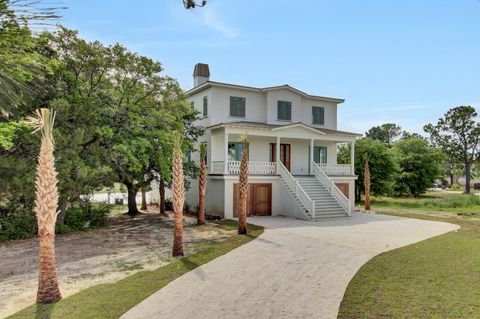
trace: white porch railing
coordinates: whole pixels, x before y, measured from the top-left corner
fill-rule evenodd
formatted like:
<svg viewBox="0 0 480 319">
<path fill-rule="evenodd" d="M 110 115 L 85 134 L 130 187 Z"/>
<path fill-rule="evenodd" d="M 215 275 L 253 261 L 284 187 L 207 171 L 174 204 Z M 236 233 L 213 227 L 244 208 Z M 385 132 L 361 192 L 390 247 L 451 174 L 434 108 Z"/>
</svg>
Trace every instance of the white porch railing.
<svg viewBox="0 0 480 319">
<path fill-rule="evenodd" d="M 256 175 L 276 175 L 276 162 L 262 162 L 248 161 L 249 174 Z M 227 161 L 227 174 L 240 174 L 240 167 L 241 161 Z M 219 174 L 223 174 L 225 169 L 225 161 L 212 161 L 212 173 Z"/>
<path fill-rule="evenodd" d="M 352 165 L 348 164 L 315 164 L 324 171 L 326 175 L 334 175 L 347 176 L 354 175 L 352 168 Z"/>
<path fill-rule="evenodd" d="M 311 164 L 313 168 L 313 172 L 315 176 L 326 188 L 330 193 L 339 203 L 345 210 L 348 215 L 351 216 L 351 202 L 327 175 L 322 169 L 321 166 L 313 162 Z"/>
<path fill-rule="evenodd" d="M 278 172 L 282 178 L 299 199 L 304 206 L 310 213 L 311 217 L 315 217 L 315 201 L 311 199 L 301 186 L 299 185 L 298 180 L 296 180 L 282 163 L 278 161 Z"/>
</svg>

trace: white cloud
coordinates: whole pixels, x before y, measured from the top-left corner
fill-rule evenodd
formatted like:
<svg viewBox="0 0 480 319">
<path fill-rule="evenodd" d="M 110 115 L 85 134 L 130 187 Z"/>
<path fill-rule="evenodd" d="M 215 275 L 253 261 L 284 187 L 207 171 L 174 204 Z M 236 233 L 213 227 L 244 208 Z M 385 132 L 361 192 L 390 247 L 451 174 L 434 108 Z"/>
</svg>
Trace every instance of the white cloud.
<svg viewBox="0 0 480 319">
<path fill-rule="evenodd" d="M 222 20 L 215 10 L 211 8 L 206 7 L 202 10 L 198 10 L 199 14 L 198 15 L 202 23 L 220 33 L 227 38 L 237 38 L 240 34 L 240 30 L 237 28 L 228 26 Z"/>
</svg>

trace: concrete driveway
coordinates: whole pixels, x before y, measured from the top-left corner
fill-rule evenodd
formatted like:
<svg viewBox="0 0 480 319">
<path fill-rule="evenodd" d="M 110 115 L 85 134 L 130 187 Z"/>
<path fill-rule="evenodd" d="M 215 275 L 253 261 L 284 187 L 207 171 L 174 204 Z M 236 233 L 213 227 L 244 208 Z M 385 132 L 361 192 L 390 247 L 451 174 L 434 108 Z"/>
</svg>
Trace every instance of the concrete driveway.
<svg viewBox="0 0 480 319">
<path fill-rule="evenodd" d="M 361 266 L 377 254 L 413 243 L 457 229 L 457 225 L 445 223 L 386 216 L 354 213 L 351 218 L 318 222 L 310 222 L 280 217 L 261 217 L 249 218 L 248 222 L 264 226 L 266 230 L 259 238 L 180 277 L 148 298 L 121 317 L 125 319 L 144 318 L 257 318 L 336 318 L 339 306 L 349 282 Z"/>
</svg>

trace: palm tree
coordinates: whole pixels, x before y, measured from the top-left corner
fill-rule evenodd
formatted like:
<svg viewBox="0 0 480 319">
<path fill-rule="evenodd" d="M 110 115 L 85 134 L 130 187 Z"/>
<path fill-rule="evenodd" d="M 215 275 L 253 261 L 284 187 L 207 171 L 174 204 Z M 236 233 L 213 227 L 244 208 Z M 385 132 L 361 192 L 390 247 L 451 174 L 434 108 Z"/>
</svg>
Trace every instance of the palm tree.
<svg viewBox="0 0 480 319">
<path fill-rule="evenodd" d="M 174 147 L 173 152 L 172 175 L 173 209 L 174 207 L 174 232 L 173 251 L 172 253 L 173 257 L 184 255 L 183 248 L 183 208 L 185 197 L 184 179 L 181 144 L 182 144 L 182 135 L 178 132 L 174 132 Z"/>
<path fill-rule="evenodd" d="M 206 184 L 207 183 L 206 176 L 206 165 L 205 161 L 206 153 L 206 147 L 205 143 L 200 143 L 200 159 L 199 182 L 199 206 L 197 220 L 197 225 L 201 225 L 205 224 L 205 204 Z"/>
<path fill-rule="evenodd" d="M 247 204 L 248 182 L 248 156 L 247 152 L 248 144 L 248 139 L 247 132 L 240 136 L 240 140 L 243 144 L 242 151 L 242 157 L 240 166 L 239 187 L 239 209 L 238 207 L 239 215 L 238 234 L 247 234 L 247 225 L 246 221 L 247 215 Z"/>
<path fill-rule="evenodd" d="M 38 226 L 39 248 L 39 282 L 37 296 L 37 303 L 45 304 L 56 302 L 62 298 L 59 288 L 56 272 L 55 251 L 55 225 L 57 214 L 58 197 L 57 186 L 57 173 L 55 169 L 53 151 L 54 147 L 53 132 L 54 119 L 55 115 L 51 110 L 43 108 L 36 111 L 36 116 L 27 118 L 27 122 L 34 128 L 34 132 L 41 131 L 42 135 L 39 158 L 38 157 L 37 174 L 35 184 L 36 188 L 35 211 L 37 218 Z"/>
<path fill-rule="evenodd" d="M 365 210 L 370 210 L 371 206 L 370 205 L 370 190 L 371 182 L 370 177 L 369 162 L 368 164 L 369 158 L 367 153 L 365 156 L 364 179 L 365 197 Z"/>
</svg>

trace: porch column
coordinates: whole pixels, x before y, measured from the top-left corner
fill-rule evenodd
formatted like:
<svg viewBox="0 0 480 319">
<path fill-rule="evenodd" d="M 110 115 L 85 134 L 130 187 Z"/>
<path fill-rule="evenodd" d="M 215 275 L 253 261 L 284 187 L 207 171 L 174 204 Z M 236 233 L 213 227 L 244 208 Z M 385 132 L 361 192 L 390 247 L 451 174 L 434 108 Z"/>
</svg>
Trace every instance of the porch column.
<svg viewBox="0 0 480 319">
<path fill-rule="evenodd" d="M 353 175 L 355 174 L 354 169 L 355 165 L 354 167 L 355 155 L 355 141 L 352 141 L 351 144 L 351 174 Z"/>
<path fill-rule="evenodd" d="M 228 138 L 229 134 L 225 132 L 224 137 L 224 174 L 228 174 Z"/>
<path fill-rule="evenodd" d="M 312 176 L 313 172 L 313 167 L 312 163 L 314 160 L 314 139 L 311 139 L 310 142 L 310 160 L 309 164 L 310 172 L 309 172 Z"/>
<path fill-rule="evenodd" d="M 278 166 L 280 162 L 280 137 L 277 137 L 276 143 L 275 160 L 277 167 L 277 175 L 279 170 L 278 167 Z"/>
</svg>

